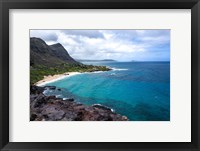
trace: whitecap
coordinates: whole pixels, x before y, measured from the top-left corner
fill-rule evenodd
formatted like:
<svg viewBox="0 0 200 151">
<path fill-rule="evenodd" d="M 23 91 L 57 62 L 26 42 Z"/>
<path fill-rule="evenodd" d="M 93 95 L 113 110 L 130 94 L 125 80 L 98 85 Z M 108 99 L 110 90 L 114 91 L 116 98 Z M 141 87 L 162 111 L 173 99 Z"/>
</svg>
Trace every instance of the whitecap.
<svg viewBox="0 0 200 151">
<path fill-rule="evenodd" d="M 96 71 L 94 72 L 90 72 L 93 73 L 100 73 L 105 71 Z"/>
<path fill-rule="evenodd" d="M 117 68 L 112 68 L 112 70 L 117 71 L 124 71 L 129 69 Z"/>
<path fill-rule="evenodd" d="M 102 106 L 104 105 L 98 104 L 92 104 L 95 105 Z"/>
<path fill-rule="evenodd" d="M 100 106 L 110 109 L 111 111 L 112 112 L 113 112 L 114 114 L 115 110 L 107 106 L 100 104 L 94 104 L 91 106 L 97 106 L 95 105 Z"/>
<path fill-rule="evenodd" d="M 111 108 L 111 110 L 114 114 L 115 110 Z"/>
<path fill-rule="evenodd" d="M 56 95 L 56 98 L 61 98 L 63 96 L 61 95 Z"/>
<path fill-rule="evenodd" d="M 44 90 L 42 93 L 45 95 L 50 91 L 48 90 Z"/>
</svg>

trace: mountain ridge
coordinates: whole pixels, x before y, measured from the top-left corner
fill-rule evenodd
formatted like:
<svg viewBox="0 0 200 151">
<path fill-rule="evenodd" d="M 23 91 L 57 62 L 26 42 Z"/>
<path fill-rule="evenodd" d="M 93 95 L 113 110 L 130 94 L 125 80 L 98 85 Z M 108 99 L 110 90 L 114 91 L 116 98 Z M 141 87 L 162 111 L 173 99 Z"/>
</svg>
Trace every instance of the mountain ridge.
<svg viewBox="0 0 200 151">
<path fill-rule="evenodd" d="M 40 38 L 35 37 L 31 37 L 30 40 L 30 65 L 32 66 L 36 66 L 41 65 L 50 67 L 59 65 L 60 64 L 66 63 L 73 64 L 80 64 L 80 63 L 73 59 L 69 54 L 65 48 L 59 43 L 58 43 L 51 45 L 47 45 L 45 41 Z"/>
</svg>

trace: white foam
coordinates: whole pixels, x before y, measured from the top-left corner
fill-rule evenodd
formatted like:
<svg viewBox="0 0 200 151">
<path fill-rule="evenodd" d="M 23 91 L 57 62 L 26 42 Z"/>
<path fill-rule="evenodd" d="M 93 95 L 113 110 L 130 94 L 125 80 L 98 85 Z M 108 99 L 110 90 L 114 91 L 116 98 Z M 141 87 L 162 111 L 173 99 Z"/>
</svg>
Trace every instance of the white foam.
<svg viewBox="0 0 200 151">
<path fill-rule="evenodd" d="M 101 73 L 105 71 L 96 71 L 94 72 L 89 72 L 92 73 Z"/>
<path fill-rule="evenodd" d="M 62 95 L 56 95 L 56 98 L 62 98 Z"/>
<path fill-rule="evenodd" d="M 111 108 L 111 110 L 114 114 L 115 110 Z"/>
<path fill-rule="evenodd" d="M 117 71 L 124 71 L 129 69 L 117 68 L 112 68 L 112 70 Z"/>
<path fill-rule="evenodd" d="M 44 90 L 43 93 L 45 96 L 47 94 L 49 90 Z"/>
<path fill-rule="evenodd" d="M 103 106 L 100 104 L 92 104 L 94 105 Z"/>
<path fill-rule="evenodd" d="M 113 112 L 114 114 L 115 110 L 107 106 L 100 104 L 93 104 L 92 106 L 96 105 L 105 107 L 109 109 L 111 109 L 112 113 Z"/>
<path fill-rule="evenodd" d="M 64 101 L 68 99 L 69 98 L 63 98 Z"/>
</svg>

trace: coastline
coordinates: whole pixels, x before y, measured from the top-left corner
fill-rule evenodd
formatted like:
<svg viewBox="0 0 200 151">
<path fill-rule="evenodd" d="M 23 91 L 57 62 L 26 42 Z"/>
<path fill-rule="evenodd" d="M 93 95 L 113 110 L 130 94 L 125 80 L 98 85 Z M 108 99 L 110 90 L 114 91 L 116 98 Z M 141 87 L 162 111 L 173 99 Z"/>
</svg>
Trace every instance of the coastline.
<svg viewBox="0 0 200 151">
<path fill-rule="evenodd" d="M 57 81 L 65 78 L 73 76 L 78 74 L 82 74 L 79 72 L 66 72 L 62 74 L 58 74 L 51 76 L 53 75 L 43 76 L 45 77 L 41 80 L 35 83 L 34 85 L 39 86 L 43 86 L 49 83 Z"/>
<path fill-rule="evenodd" d="M 43 76 L 45 77 L 41 80 L 33 84 L 36 86 L 43 86 L 49 83 L 51 83 L 65 78 L 80 74 L 85 73 L 95 73 L 106 72 L 104 71 L 93 71 L 91 72 L 67 72 L 60 74 L 56 74 L 52 76 L 53 75 Z M 116 69 L 112 68 L 109 67 L 110 70 L 114 70 Z"/>
<path fill-rule="evenodd" d="M 42 93 L 47 87 L 30 86 L 30 121 L 130 121 L 127 117 L 114 112 L 114 110 L 106 106 L 100 105 L 102 104 L 97 104 L 89 105 L 89 106 L 76 102 L 73 98 L 69 98 L 64 100 L 61 98 L 55 98 L 57 97 L 52 95 L 50 96 L 46 96 Z"/>
<path fill-rule="evenodd" d="M 129 121 L 129 120 L 126 116 L 116 113 L 114 109 L 108 107 L 100 104 L 86 105 L 83 104 L 75 101 L 74 98 L 57 98 L 57 97 L 53 95 L 47 96 L 43 93 L 48 88 L 52 90 L 58 89 L 54 86 L 44 86 L 48 83 L 49 83 L 69 77 L 80 74 L 85 73 L 95 73 L 104 72 L 102 71 L 95 71 L 93 72 L 66 72 L 62 74 L 50 75 L 46 76 L 41 80 L 32 85 L 30 91 L 30 121 Z"/>
</svg>

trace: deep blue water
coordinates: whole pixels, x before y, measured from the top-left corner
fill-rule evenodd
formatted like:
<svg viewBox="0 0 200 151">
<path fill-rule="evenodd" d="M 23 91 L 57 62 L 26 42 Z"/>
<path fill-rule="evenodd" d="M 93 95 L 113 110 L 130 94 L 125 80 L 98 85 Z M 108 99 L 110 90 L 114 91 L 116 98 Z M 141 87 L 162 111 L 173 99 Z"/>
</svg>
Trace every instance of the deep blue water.
<svg viewBox="0 0 200 151">
<path fill-rule="evenodd" d="M 106 72 L 88 73 L 80 74 L 47 84 L 48 85 L 59 87 L 63 91 L 49 91 L 45 94 L 50 95 L 56 95 L 59 97 L 63 97 L 67 98 L 72 97 L 78 102 L 88 105 L 97 104 L 101 104 L 111 108 L 116 112 L 126 116 L 132 121 L 170 121 L 170 62 L 129 62 L 101 61 L 98 62 L 82 62 L 86 64 L 101 65 L 105 65 L 114 68 L 114 70 Z"/>
</svg>

